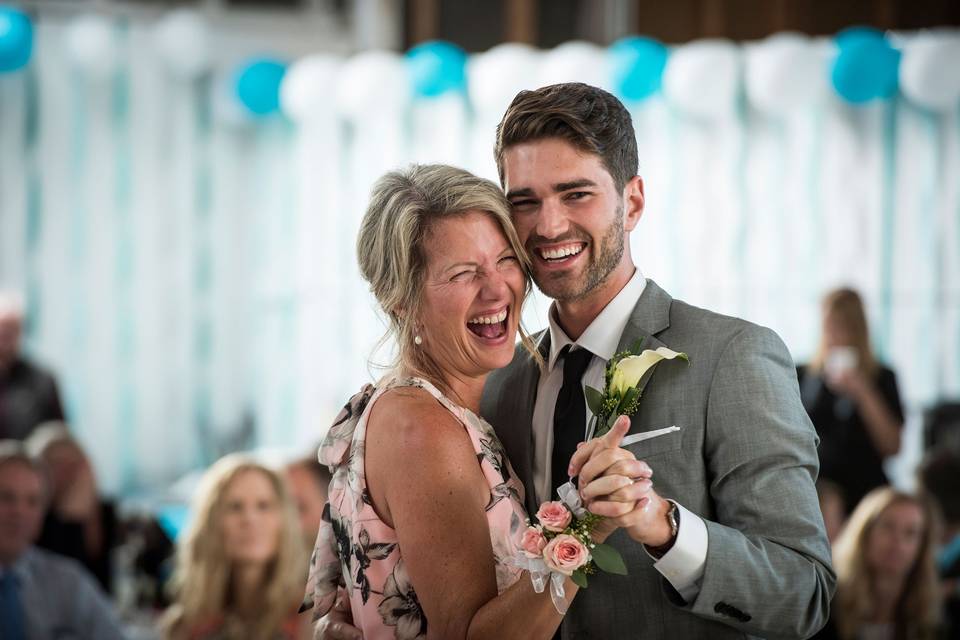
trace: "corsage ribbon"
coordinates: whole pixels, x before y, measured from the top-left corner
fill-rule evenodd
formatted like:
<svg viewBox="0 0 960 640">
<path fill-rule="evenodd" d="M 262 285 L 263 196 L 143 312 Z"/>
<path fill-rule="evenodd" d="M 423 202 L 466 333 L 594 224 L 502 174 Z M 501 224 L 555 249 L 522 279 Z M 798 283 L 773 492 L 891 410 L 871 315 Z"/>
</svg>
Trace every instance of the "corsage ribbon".
<svg viewBox="0 0 960 640">
<path fill-rule="evenodd" d="M 588 511 L 583 507 L 579 492 L 573 483 L 569 481 L 558 487 L 557 491 L 561 500 L 570 510 L 578 520 L 584 518 Z"/>
<path fill-rule="evenodd" d="M 568 607 L 565 597 L 564 581 L 565 576 L 558 572 L 551 571 L 541 558 L 529 558 L 520 551 L 514 559 L 514 564 L 520 568 L 529 572 L 531 579 L 532 585 L 536 593 L 542 593 L 546 587 L 549 579 L 551 600 L 559 614 L 564 615 L 567 611 Z"/>
</svg>

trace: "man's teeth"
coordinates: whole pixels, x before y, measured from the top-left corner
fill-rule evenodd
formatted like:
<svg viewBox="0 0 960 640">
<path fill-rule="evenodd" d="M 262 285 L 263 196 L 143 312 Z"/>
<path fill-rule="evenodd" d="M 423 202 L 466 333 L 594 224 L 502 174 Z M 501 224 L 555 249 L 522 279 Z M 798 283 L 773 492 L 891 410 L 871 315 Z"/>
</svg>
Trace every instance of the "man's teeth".
<svg viewBox="0 0 960 640">
<path fill-rule="evenodd" d="M 550 249 L 541 249 L 541 255 L 546 259 L 558 259 L 577 254 L 583 250 L 583 245 L 569 245 L 567 246 Z"/>
<path fill-rule="evenodd" d="M 476 317 L 467 322 L 471 324 L 494 324 L 502 322 L 507 318 L 507 309 L 505 309 L 496 314 Z"/>
</svg>

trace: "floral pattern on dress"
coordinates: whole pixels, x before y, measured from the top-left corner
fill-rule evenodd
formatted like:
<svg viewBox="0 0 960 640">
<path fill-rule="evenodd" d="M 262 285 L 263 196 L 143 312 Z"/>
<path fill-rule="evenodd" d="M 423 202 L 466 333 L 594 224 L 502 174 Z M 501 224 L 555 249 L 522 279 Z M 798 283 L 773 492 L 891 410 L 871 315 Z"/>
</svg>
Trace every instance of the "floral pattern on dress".
<svg viewBox="0 0 960 640">
<path fill-rule="evenodd" d="M 402 560 L 396 564 L 392 573 L 388 576 L 384 586 L 383 599 L 377 609 L 385 625 L 396 628 L 395 637 L 399 640 L 410 640 L 426 636 L 427 626 L 427 621 L 424 615 L 417 596 L 411 585 Z"/>
<path fill-rule="evenodd" d="M 527 516 L 523 507 L 523 488 L 512 471 L 502 446 L 490 425 L 470 411 L 452 402 L 430 383 L 418 378 L 390 378 L 376 388 L 367 385 L 346 404 L 330 429 L 319 451 L 319 460 L 330 468 L 333 475 L 329 491 L 329 498 L 311 561 L 307 597 L 313 601 L 315 619 L 327 613 L 333 606 L 339 588 L 344 588 L 349 598 L 354 621 L 367 639 L 394 638 L 405 640 L 426 637 L 427 620 L 405 569 L 395 531 L 380 519 L 373 508 L 366 485 L 363 457 L 367 419 L 372 406 L 383 393 L 396 387 L 415 387 L 427 391 L 457 418 L 469 435 L 491 495 L 486 511 L 490 531 L 498 588 L 501 593 L 519 578 L 521 570 L 511 562 L 518 548 Z"/>
</svg>

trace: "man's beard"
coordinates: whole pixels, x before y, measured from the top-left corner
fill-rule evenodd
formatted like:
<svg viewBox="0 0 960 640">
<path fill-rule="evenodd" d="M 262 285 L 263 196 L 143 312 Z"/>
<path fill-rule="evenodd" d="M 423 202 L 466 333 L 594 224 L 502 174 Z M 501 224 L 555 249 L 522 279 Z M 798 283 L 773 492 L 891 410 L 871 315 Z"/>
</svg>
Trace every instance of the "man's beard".
<svg viewBox="0 0 960 640">
<path fill-rule="evenodd" d="M 548 273 L 545 277 L 535 277 L 535 282 L 540 291 L 549 297 L 561 302 L 576 301 L 589 295 L 607 279 L 620 262 L 624 251 L 624 225 L 623 216 L 624 206 L 619 204 L 614 219 L 601 239 L 599 246 L 591 245 L 590 261 L 581 276 L 574 278 L 565 272 Z"/>
</svg>

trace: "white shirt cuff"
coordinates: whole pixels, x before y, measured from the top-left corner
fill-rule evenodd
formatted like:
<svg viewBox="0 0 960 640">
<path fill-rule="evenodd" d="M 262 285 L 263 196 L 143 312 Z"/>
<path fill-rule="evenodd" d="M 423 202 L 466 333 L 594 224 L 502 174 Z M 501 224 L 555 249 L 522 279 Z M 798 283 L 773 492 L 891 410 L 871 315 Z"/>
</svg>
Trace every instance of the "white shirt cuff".
<svg viewBox="0 0 960 640">
<path fill-rule="evenodd" d="M 654 563 L 654 568 L 667 579 L 685 601 L 690 603 L 699 593 L 704 572 L 708 546 L 708 535 L 706 526 L 702 519 L 679 504 L 671 500 L 677 506 L 679 513 L 679 525 L 676 539 L 670 550 Z"/>
</svg>

